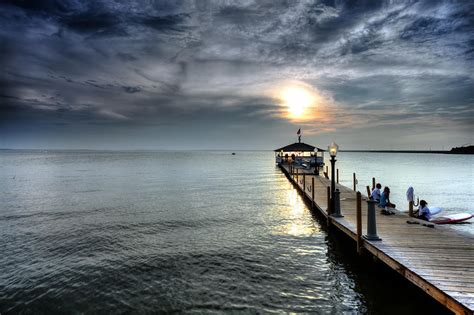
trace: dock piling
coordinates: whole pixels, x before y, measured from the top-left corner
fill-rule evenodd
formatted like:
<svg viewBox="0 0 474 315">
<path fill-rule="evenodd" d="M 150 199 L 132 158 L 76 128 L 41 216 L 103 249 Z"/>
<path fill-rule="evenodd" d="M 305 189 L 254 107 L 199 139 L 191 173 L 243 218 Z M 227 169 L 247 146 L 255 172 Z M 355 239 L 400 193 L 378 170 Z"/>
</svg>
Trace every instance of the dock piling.
<svg viewBox="0 0 474 315">
<path fill-rule="evenodd" d="M 367 200 L 368 207 L 367 220 L 367 235 L 364 236 L 365 239 L 372 241 L 379 241 L 382 239 L 378 237 L 376 229 L 376 220 L 375 205 L 378 201 L 371 200 Z"/>
<path fill-rule="evenodd" d="M 340 193 L 339 189 L 335 189 L 334 196 L 334 208 L 332 212 L 332 217 L 334 217 L 339 218 L 344 216 L 341 214 L 340 203 Z"/>
<path fill-rule="evenodd" d="M 373 176 L 372 181 L 372 190 L 375 189 L 375 179 Z"/>
<path fill-rule="evenodd" d="M 353 190 L 356 191 L 357 184 L 356 173 L 353 173 Z"/>
<path fill-rule="evenodd" d="M 371 195 L 371 193 L 370 188 L 367 184 L 366 188 L 367 190 L 367 195 L 369 199 Z"/>
<path fill-rule="evenodd" d="M 328 185 L 327 187 L 327 215 L 329 216 L 331 213 L 331 205 L 330 207 L 331 203 L 330 196 L 331 195 L 330 191 L 330 187 Z"/>
<path fill-rule="evenodd" d="M 413 201 L 409 201 L 409 215 L 410 217 L 414 217 L 414 211 L 413 213 L 414 208 L 413 210 L 414 206 L 414 202 Z"/>
<path fill-rule="evenodd" d="M 362 220 L 361 199 L 361 194 L 358 190 L 356 197 L 356 226 L 357 240 L 356 238 L 357 244 L 357 253 L 360 255 L 362 252 L 363 246 L 362 241 L 363 243 L 362 236 Z"/>
</svg>

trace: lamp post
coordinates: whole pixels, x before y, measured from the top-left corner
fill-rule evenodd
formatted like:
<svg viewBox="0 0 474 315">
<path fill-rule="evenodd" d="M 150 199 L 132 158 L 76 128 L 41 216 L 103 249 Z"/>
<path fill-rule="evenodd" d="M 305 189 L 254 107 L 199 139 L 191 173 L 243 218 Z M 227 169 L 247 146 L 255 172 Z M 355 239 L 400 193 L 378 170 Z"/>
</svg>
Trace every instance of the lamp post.
<svg viewBox="0 0 474 315">
<path fill-rule="evenodd" d="M 328 146 L 328 150 L 331 157 L 330 163 L 331 161 L 331 211 L 334 212 L 335 210 L 335 162 L 337 161 L 335 158 L 337 154 L 338 149 L 338 145 L 333 141 L 331 145 Z"/>
</svg>

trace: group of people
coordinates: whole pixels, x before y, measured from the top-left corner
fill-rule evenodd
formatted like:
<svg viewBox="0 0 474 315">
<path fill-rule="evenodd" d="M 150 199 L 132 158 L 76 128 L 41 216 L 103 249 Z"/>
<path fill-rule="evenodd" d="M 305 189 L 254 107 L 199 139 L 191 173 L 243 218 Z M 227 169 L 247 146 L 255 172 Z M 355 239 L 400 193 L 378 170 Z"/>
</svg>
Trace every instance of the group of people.
<svg viewBox="0 0 474 315">
<path fill-rule="evenodd" d="M 381 208 L 381 214 L 386 215 L 391 215 L 396 213 L 390 209 L 395 209 L 396 205 L 390 202 L 390 188 L 386 186 L 384 188 L 381 192 L 382 185 L 378 182 L 375 187 L 371 192 L 370 199 L 378 202 L 378 207 Z M 421 200 L 419 203 L 419 208 L 415 213 L 419 219 L 429 221 L 431 217 L 430 211 L 425 200 Z M 413 202 L 414 194 L 413 186 L 408 188 L 407 195 L 407 200 Z"/>
</svg>

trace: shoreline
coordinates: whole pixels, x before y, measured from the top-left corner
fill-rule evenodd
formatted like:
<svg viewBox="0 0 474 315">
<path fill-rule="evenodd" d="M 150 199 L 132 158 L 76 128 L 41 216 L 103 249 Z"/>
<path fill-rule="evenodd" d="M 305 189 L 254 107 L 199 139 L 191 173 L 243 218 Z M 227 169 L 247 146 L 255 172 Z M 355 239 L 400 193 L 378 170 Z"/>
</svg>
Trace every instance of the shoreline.
<svg viewBox="0 0 474 315">
<path fill-rule="evenodd" d="M 457 154 L 447 150 L 342 150 L 341 148 L 340 152 L 346 152 L 367 153 L 414 153 L 433 154 Z"/>
</svg>

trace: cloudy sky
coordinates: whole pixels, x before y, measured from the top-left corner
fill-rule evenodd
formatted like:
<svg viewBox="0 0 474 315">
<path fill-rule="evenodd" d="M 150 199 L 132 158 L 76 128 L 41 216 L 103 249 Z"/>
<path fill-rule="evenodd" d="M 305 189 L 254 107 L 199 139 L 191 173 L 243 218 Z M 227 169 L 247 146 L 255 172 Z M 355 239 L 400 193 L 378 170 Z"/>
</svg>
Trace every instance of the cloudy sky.
<svg viewBox="0 0 474 315">
<path fill-rule="evenodd" d="M 162 149 L 271 149 L 296 141 L 296 132 L 301 126 L 304 141 L 322 147 L 334 140 L 347 149 L 439 149 L 473 142 L 474 104 L 474 1 L 222 1 L 125 1 L 17 0 L 0 3 L 0 148 Z"/>
</svg>

